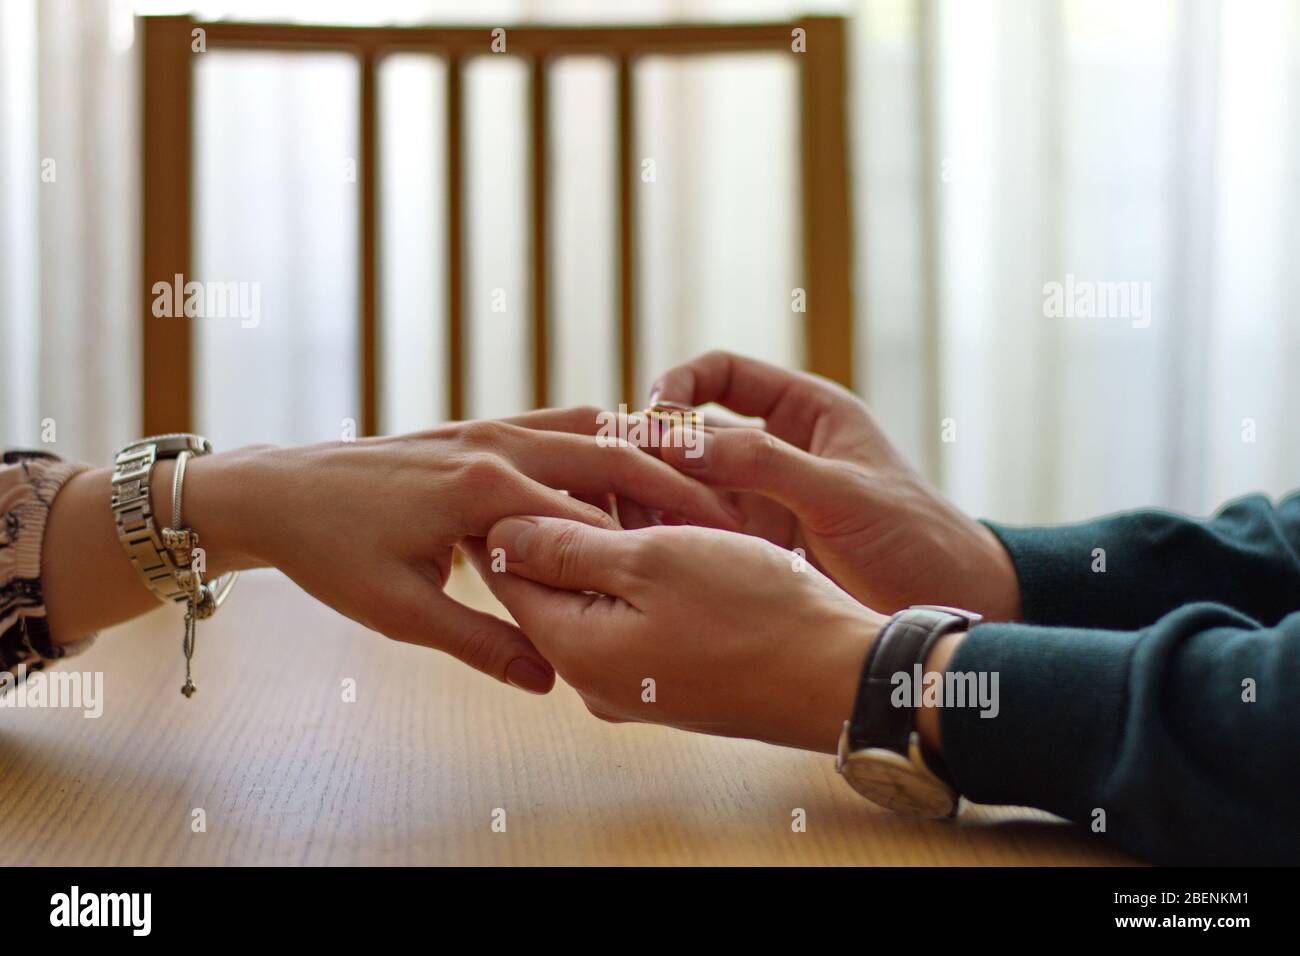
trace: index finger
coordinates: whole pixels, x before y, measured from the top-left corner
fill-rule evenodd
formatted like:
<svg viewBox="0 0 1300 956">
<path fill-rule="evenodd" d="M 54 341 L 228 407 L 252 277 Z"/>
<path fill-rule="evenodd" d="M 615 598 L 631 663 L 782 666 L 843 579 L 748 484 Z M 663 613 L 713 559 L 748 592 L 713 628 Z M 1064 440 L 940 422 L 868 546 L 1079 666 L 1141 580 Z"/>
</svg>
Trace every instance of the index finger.
<svg viewBox="0 0 1300 956">
<path fill-rule="evenodd" d="M 643 454 L 626 441 L 614 439 L 603 441 L 599 438 L 555 432 L 525 432 L 526 440 L 510 442 L 508 456 L 520 470 L 537 481 L 552 487 L 587 495 L 611 492 L 650 508 L 684 516 L 696 523 L 738 531 L 742 517 L 728 500 L 714 489 L 691 478 L 654 456 Z"/>
<path fill-rule="evenodd" d="M 540 409 L 501 419 L 505 423 L 536 430 L 562 432 L 574 434 L 596 435 L 600 432 L 610 413 L 596 406 L 575 406 L 571 407 Z"/>
<path fill-rule="evenodd" d="M 836 404 L 849 395 L 842 388 L 829 380 L 801 371 L 792 371 L 755 359 L 723 351 L 713 351 L 677 366 L 664 373 L 652 388 L 652 401 L 663 400 L 695 405 L 715 402 L 742 415 L 770 419 L 774 413 L 791 405 L 807 403 L 811 415 L 823 411 L 826 404 Z"/>
<path fill-rule="evenodd" d="M 495 570 L 484 538 L 462 542 L 461 547 L 486 585 L 518 624 L 523 634 L 543 655 L 561 657 L 573 642 L 583 640 L 590 629 L 590 621 L 584 626 L 583 617 L 592 607 L 595 598 L 589 594 L 555 588 L 506 571 Z"/>
<path fill-rule="evenodd" d="M 596 435 L 603 433 L 628 434 L 633 433 L 635 419 L 645 418 L 640 409 L 627 410 L 626 405 L 621 405 L 617 411 L 591 406 L 541 409 L 502 419 L 506 423 L 537 430 L 564 432 L 573 434 Z M 722 408 L 697 408 L 703 425 L 710 427 L 758 427 L 763 423 L 755 416 L 742 416 Z M 653 445 L 641 446 L 653 452 Z"/>
<path fill-rule="evenodd" d="M 395 640 L 442 650 L 475 669 L 526 691 L 541 694 L 549 693 L 554 681 L 553 670 L 545 658 L 519 628 L 490 614 L 466 606 L 453 599 L 423 573 L 408 567 L 388 576 L 383 600 L 371 602 L 371 610 L 367 613 L 368 623 Z"/>
</svg>

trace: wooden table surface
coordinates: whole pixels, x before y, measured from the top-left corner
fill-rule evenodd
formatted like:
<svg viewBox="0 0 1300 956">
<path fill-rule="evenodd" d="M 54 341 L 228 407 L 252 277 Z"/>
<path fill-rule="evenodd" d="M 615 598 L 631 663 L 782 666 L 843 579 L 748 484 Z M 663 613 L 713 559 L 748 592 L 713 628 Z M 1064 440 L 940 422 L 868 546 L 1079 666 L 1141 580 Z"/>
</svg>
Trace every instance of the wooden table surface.
<svg viewBox="0 0 1300 956">
<path fill-rule="evenodd" d="M 220 615 L 200 626 L 195 672 L 199 692 L 188 702 L 177 692 L 183 679 L 178 608 L 166 608 L 102 635 L 94 648 L 60 668 L 104 673 L 104 711 L 97 720 L 70 709 L 0 708 L 0 865 L 386 864 L 957 864 L 1109 864 L 1130 862 L 1098 838 L 1036 811 L 967 805 L 955 821 L 918 821 L 895 816 L 867 805 L 838 779 L 830 757 L 648 726 L 604 724 L 589 715 L 573 691 L 562 685 L 544 699 L 503 686 L 437 653 L 384 640 L 322 606 L 275 572 L 247 574 Z M 471 571 L 458 566 L 450 589 L 464 601 L 499 609 Z M 795 808 L 806 811 L 806 832 L 791 831 Z M 195 809 L 202 809 L 207 830 L 194 833 Z M 343 701 L 347 680 L 355 680 L 356 702 Z"/>
</svg>

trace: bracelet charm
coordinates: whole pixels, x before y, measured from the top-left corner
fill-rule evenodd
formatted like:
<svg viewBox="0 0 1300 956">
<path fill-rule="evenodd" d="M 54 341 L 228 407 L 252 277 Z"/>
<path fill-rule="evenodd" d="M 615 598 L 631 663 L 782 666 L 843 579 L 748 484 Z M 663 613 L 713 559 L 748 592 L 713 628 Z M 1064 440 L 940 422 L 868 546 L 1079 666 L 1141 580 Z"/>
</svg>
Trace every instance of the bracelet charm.
<svg viewBox="0 0 1300 956">
<path fill-rule="evenodd" d="M 112 507 L 120 541 L 145 584 L 163 603 L 186 603 L 185 625 L 182 647 L 186 664 L 186 678 L 180 692 L 189 699 L 196 690 L 191 673 L 196 621 L 211 617 L 226 599 L 239 573 L 234 571 L 213 582 L 204 582 L 200 568 L 194 566 L 194 554 L 199 545 L 199 534 L 182 525 L 182 495 L 187 461 L 192 457 L 210 454 L 213 446 L 204 437 L 181 433 L 146 438 L 125 447 L 117 456 L 112 483 Z M 176 458 L 173 486 L 171 527 L 158 528 L 152 508 L 150 494 L 152 470 L 158 459 Z"/>
</svg>

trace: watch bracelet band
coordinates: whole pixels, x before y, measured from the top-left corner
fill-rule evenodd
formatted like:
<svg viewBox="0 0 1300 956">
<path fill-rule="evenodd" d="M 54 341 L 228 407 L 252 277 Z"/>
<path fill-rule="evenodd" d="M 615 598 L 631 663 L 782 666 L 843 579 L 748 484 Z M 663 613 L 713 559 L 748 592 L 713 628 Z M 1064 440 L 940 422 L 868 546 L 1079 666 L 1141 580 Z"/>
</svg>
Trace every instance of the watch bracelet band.
<svg viewBox="0 0 1300 956">
<path fill-rule="evenodd" d="M 941 637 L 954 632 L 967 630 L 971 623 L 970 616 L 935 607 L 923 606 L 903 610 L 892 616 L 882 629 L 864 664 L 848 732 L 849 744 L 852 750 L 880 747 L 907 756 L 911 736 L 916 727 L 916 708 L 910 705 L 898 707 L 892 703 L 893 676 L 901 671 L 911 678 L 916 664 L 923 666 L 930 650 Z M 923 753 L 926 765 L 934 774 L 950 786 L 954 783 L 941 756 L 925 747 Z"/>
<path fill-rule="evenodd" d="M 189 600 L 190 592 L 182 584 L 184 568 L 178 564 L 172 552 L 163 541 L 160 524 L 152 509 L 150 491 L 153 468 L 157 461 L 175 457 L 184 450 L 196 455 L 210 454 L 211 444 L 200 436 L 178 433 L 146 438 L 127 446 L 117 455 L 112 480 L 112 509 L 119 538 L 133 566 L 145 584 L 164 604 Z"/>
</svg>

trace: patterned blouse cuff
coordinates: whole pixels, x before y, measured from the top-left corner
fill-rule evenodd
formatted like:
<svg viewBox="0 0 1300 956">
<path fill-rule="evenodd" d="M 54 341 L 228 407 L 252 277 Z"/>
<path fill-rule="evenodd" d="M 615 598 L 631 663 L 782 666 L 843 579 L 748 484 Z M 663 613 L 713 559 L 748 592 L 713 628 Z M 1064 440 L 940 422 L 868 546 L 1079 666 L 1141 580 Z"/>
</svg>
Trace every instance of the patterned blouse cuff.
<svg viewBox="0 0 1300 956">
<path fill-rule="evenodd" d="M 41 452 L 6 451 L 0 469 L 0 564 L 0 672 L 8 672 L 13 677 L 1 683 L 8 686 L 29 672 L 41 669 L 48 662 L 80 653 L 93 644 L 94 634 L 75 643 L 56 644 L 49 631 L 41 583 L 41 557 L 45 528 L 54 499 L 68 479 L 88 468 L 85 464 L 65 461 Z"/>
</svg>

